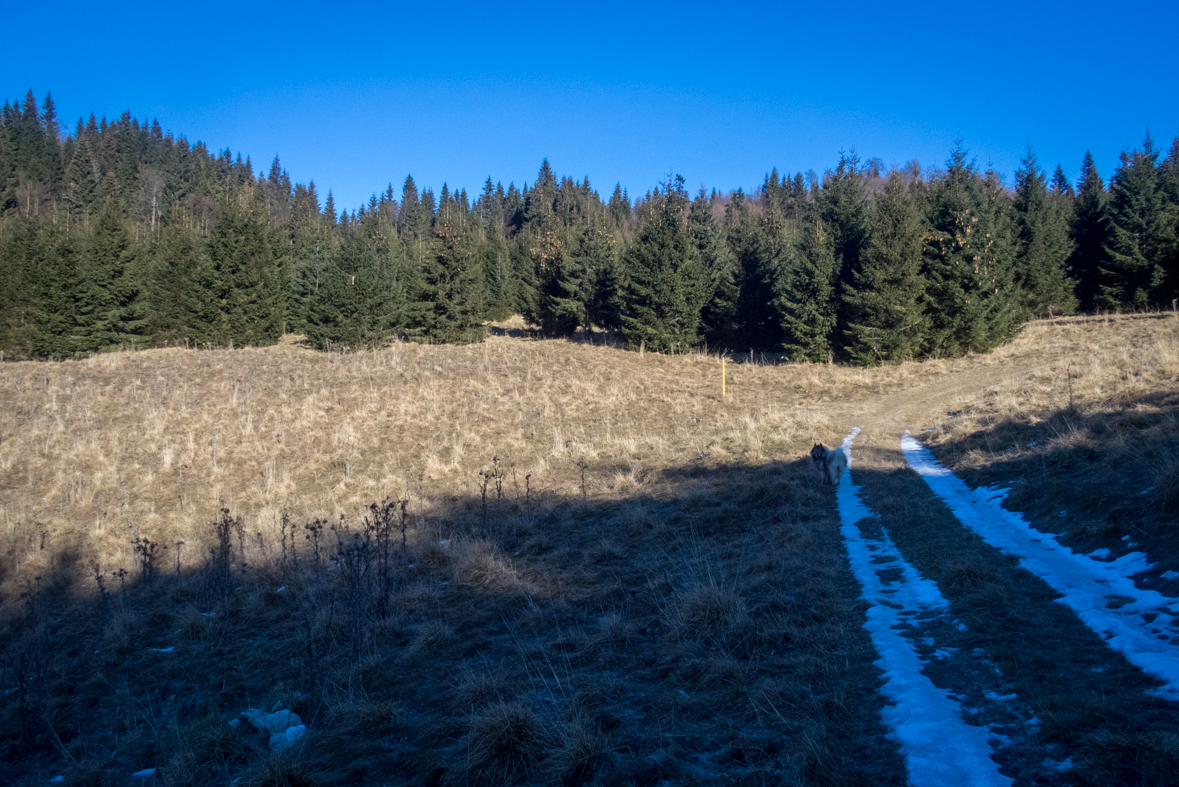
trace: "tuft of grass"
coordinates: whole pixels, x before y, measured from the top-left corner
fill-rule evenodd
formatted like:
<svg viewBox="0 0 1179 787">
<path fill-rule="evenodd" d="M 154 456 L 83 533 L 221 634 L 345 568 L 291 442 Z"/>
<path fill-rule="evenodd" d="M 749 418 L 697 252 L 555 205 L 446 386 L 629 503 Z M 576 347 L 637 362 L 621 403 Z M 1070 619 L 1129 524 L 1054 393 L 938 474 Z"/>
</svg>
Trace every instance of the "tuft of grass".
<svg viewBox="0 0 1179 787">
<path fill-rule="evenodd" d="M 472 712 L 466 722 L 467 730 L 462 742 L 464 754 L 453 771 L 448 774 L 448 782 L 455 784 L 511 785 L 521 782 L 537 770 L 545 752 L 550 746 L 544 727 L 530 707 L 522 703 L 501 701 L 489 704 Z"/>
</svg>

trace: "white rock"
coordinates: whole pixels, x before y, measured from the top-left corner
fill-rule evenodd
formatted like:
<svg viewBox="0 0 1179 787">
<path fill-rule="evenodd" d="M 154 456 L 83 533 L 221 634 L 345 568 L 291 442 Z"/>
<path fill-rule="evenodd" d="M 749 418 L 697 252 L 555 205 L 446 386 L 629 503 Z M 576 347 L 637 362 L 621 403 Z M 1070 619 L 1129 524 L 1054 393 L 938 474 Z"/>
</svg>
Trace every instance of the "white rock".
<svg viewBox="0 0 1179 787">
<path fill-rule="evenodd" d="M 298 715 L 289 710 L 282 709 L 269 714 L 262 710 L 250 708 L 243 712 L 242 716 L 249 720 L 260 731 L 275 733 L 280 733 L 292 727 L 302 725 L 302 720 Z"/>
<path fill-rule="evenodd" d="M 299 724 L 288 728 L 283 732 L 279 733 L 275 733 L 270 736 L 270 749 L 275 752 L 280 752 L 290 748 L 300 739 L 306 735 L 306 725 Z"/>
</svg>

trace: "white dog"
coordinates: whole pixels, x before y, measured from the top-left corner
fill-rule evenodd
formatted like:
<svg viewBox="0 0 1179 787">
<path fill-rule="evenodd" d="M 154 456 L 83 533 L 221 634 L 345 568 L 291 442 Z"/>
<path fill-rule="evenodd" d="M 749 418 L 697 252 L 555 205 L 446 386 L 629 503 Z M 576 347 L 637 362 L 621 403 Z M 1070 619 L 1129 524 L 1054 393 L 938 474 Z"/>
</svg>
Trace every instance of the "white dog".
<svg viewBox="0 0 1179 787">
<path fill-rule="evenodd" d="M 820 474 L 823 484 L 839 485 L 842 475 L 848 464 L 845 452 L 841 449 L 830 450 L 821 444 L 815 444 L 810 453 L 810 459 L 812 464 Z"/>
</svg>

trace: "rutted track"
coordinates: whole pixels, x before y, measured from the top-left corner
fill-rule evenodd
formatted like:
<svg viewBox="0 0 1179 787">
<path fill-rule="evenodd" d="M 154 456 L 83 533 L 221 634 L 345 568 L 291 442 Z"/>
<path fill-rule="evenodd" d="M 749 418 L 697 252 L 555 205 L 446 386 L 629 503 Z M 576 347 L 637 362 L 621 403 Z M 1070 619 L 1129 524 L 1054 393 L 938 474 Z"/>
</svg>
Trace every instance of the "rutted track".
<svg viewBox="0 0 1179 787">
<path fill-rule="evenodd" d="M 1179 699 L 1179 620 L 1174 610 L 1179 609 L 1179 599 L 1167 597 L 1157 592 L 1138 588 L 1130 577 L 1149 568 L 1143 553 L 1130 553 L 1110 563 L 1077 553 L 1058 543 L 1052 535 L 1035 530 L 1019 515 L 1000 506 L 1005 495 L 1002 490 L 972 489 L 937 462 L 927 448 L 906 432 L 900 444 L 907 462 L 952 510 L 959 521 L 994 547 L 1019 558 L 1021 566 L 1061 593 L 1060 602 L 1073 610 L 1082 621 L 1135 665 L 1166 682 L 1158 693 L 1172 699 Z"/>
<path fill-rule="evenodd" d="M 993 758 L 987 728 L 964 723 L 961 705 L 922 673 L 922 662 L 912 642 L 900 629 L 912 632 L 932 615 L 944 614 L 949 606 L 934 582 L 925 578 L 905 560 L 884 531 L 878 539 L 864 535 L 856 523 L 876 517 L 857 497 L 858 491 L 847 470 L 837 492 L 842 533 L 854 575 L 863 588 L 863 597 L 869 604 L 865 626 L 880 657 L 877 665 L 886 673 L 883 691 L 892 703 L 884 712 L 884 720 L 901 746 L 914 787 L 949 785 L 1011 785 L 1011 779 L 1001 774 Z M 850 456 L 852 441 L 860 429 L 855 429 L 844 439 L 842 449 Z"/>
</svg>

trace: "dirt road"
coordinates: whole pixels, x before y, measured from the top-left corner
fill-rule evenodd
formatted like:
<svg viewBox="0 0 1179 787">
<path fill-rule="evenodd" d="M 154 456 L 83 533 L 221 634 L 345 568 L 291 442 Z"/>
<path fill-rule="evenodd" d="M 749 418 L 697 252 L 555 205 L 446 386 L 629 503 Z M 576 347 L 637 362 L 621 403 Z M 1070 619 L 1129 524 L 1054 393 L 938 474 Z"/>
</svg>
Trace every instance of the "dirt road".
<svg viewBox="0 0 1179 787">
<path fill-rule="evenodd" d="M 946 422 L 963 404 L 1006 376 L 1009 383 L 1043 366 L 1044 358 L 1024 358 L 998 368 L 950 373 L 923 386 L 845 407 L 840 416 L 848 427 L 861 427 L 844 442 L 855 462 L 838 495 L 847 549 L 870 609 L 867 624 L 885 671 L 884 692 L 891 702 L 884 714 L 905 756 L 911 784 L 1092 783 L 1132 777 L 1138 783 L 1175 783 L 1167 763 L 1175 754 L 1166 731 L 1179 722 L 1179 706 L 1174 701 L 1179 682 L 1179 632 L 1174 626 L 1179 601 L 1141 587 L 1128 577 L 1147 563 L 1131 556 L 1113 564 L 1074 553 L 1001 510 L 989 495 L 972 495 L 912 439 L 902 453 L 902 435 Z"/>
</svg>

